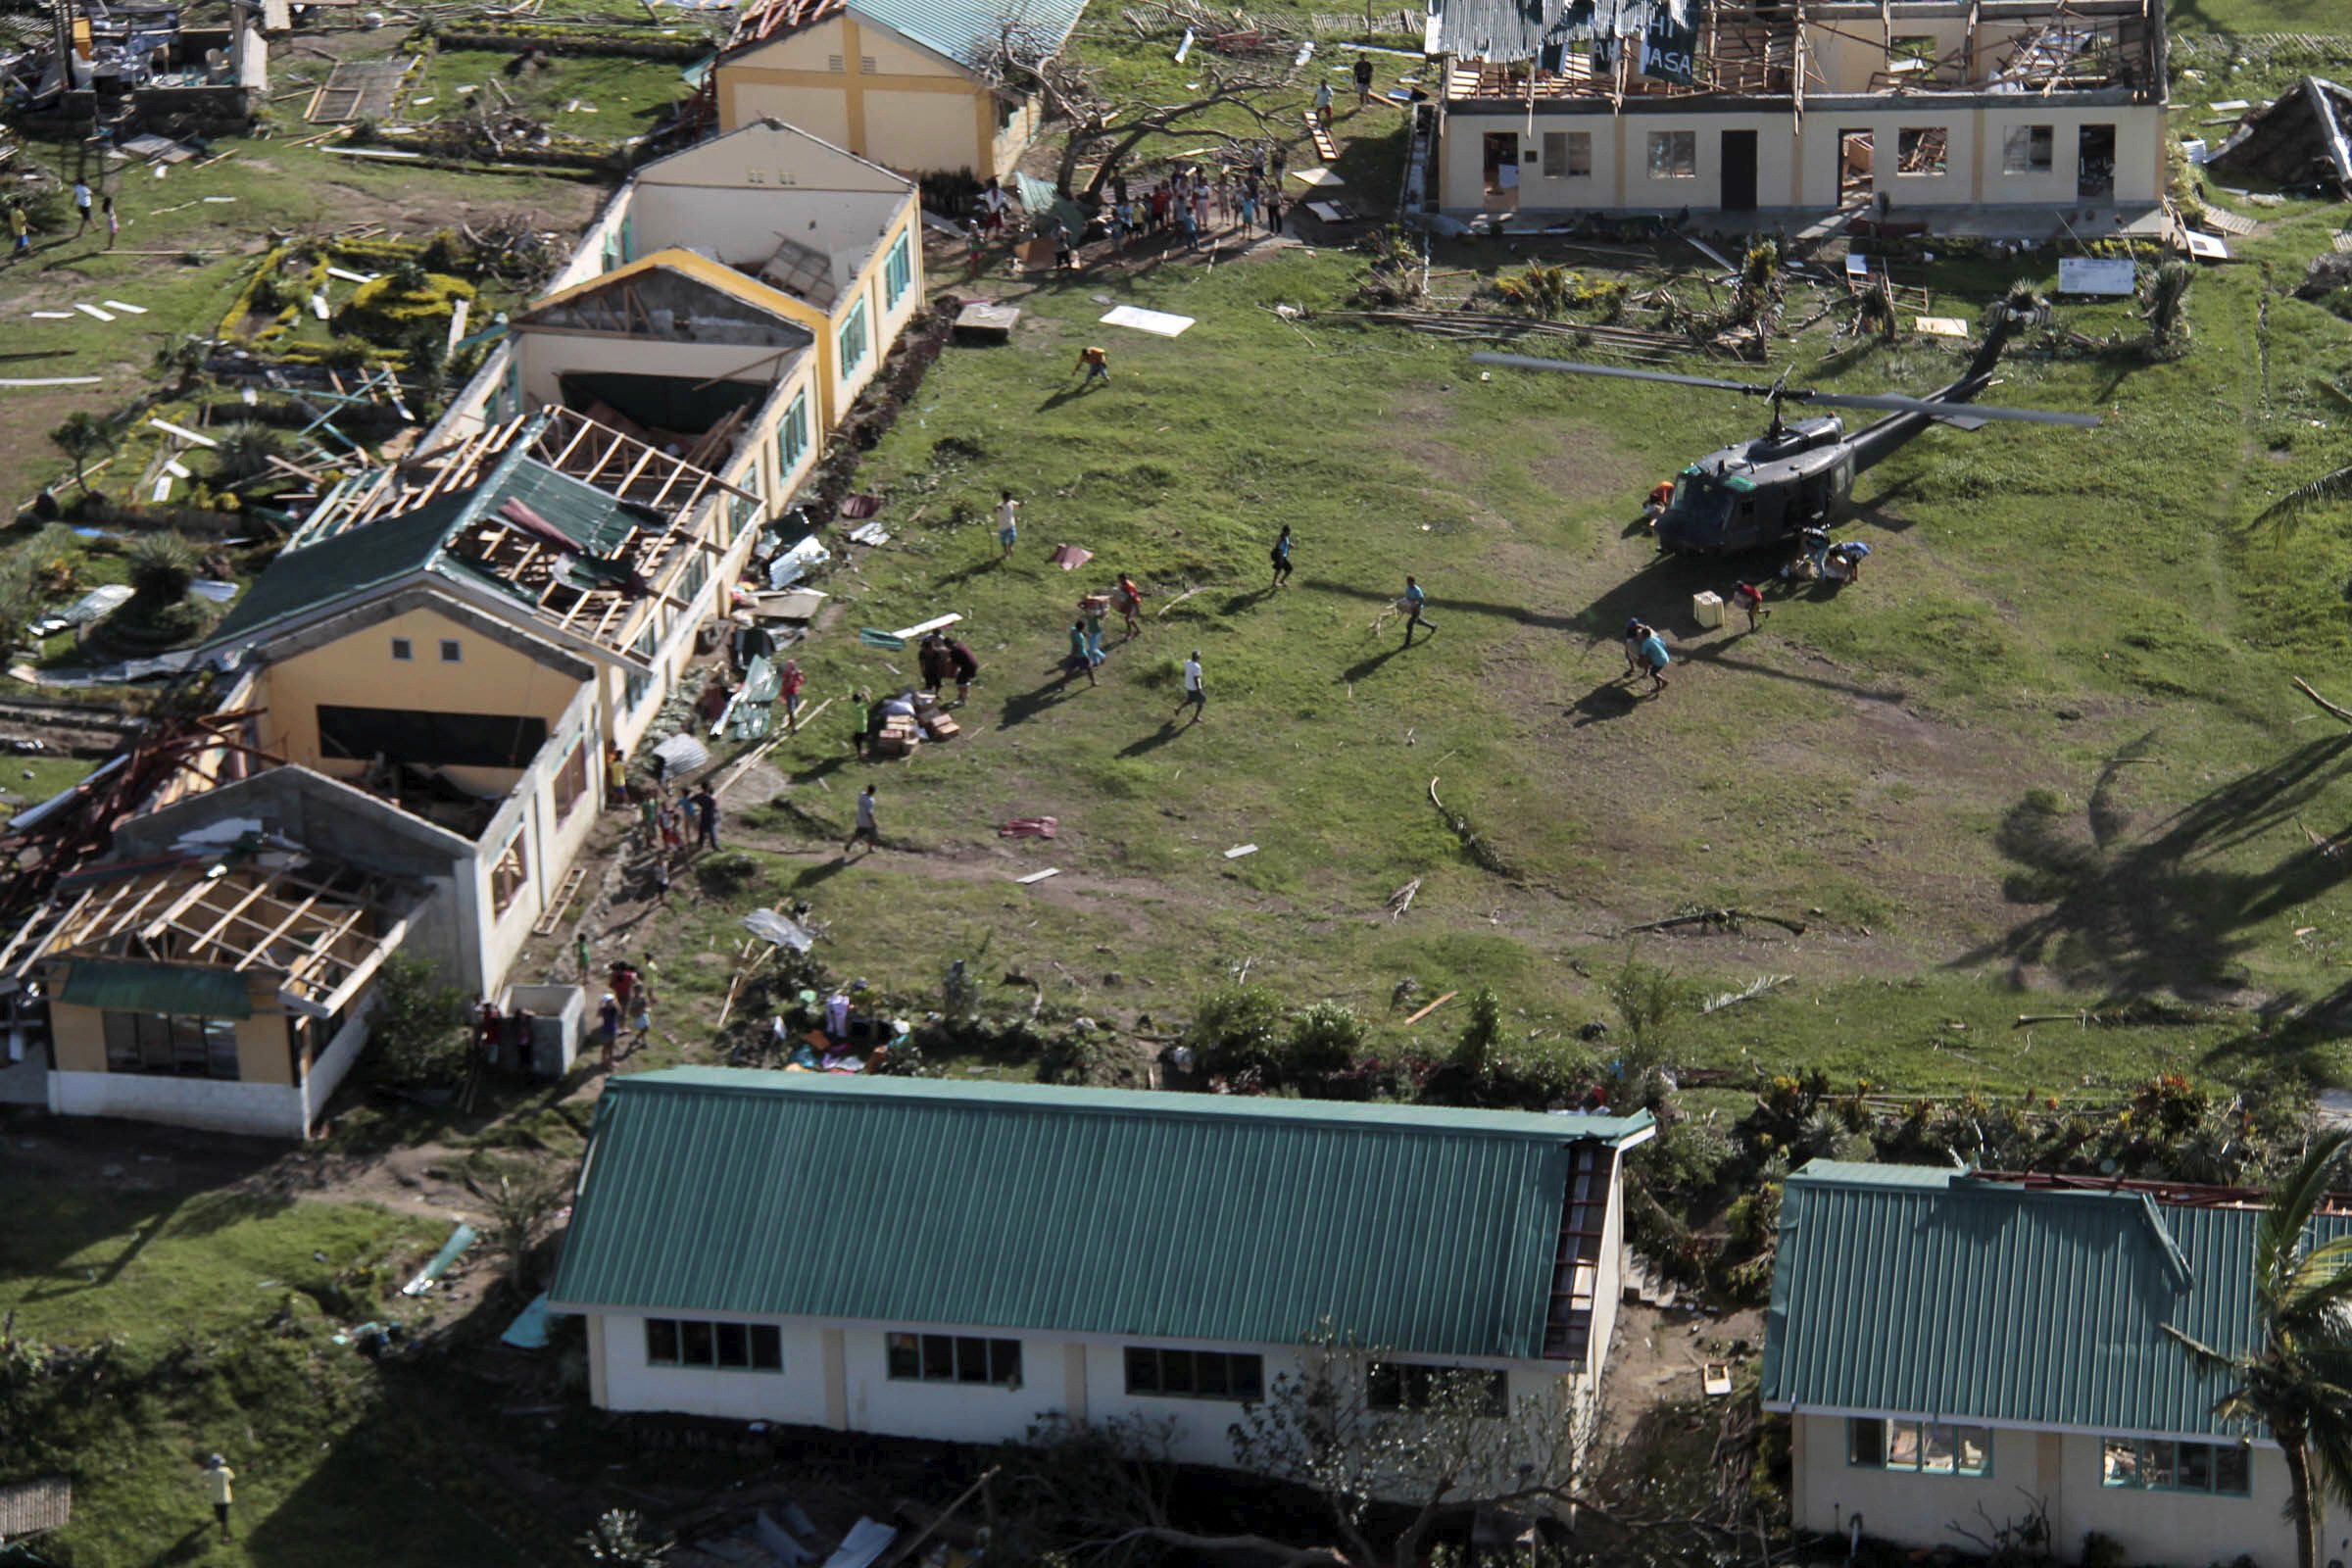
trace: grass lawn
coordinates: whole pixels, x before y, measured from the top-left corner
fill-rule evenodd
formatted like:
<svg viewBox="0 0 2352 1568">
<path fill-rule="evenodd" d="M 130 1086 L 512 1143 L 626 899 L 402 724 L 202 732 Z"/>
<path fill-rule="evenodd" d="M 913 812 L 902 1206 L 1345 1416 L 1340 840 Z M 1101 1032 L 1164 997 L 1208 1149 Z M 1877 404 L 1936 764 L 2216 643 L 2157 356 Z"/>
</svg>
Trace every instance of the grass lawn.
<svg viewBox="0 0 2352 1568">
<path fill-rule="evenodd" d="M 722 906 L 683 899 L 645 935 L 682 992 L 712 1012 L 742 906 L 807 897 L 830 922 L 835 962 L 920 998 L 956 956 L 1039 977 L 1057 1005 L 1165 1025 L 1242 968 L 1300 1002 L 1334 996 L 1384 1021 L 1384 1045 L 1451 1034 L 1446 1012 L 1407 1035 L 1390 999 L 1493 984 L 1543 1050 L 1608 1010 L 1597 983 L 1635 945 L 1624 928 L 1696 906 L 1738 906 L 1806 922 L 1807 932 L 1645 936 L 1638 950 L 1718 991 L 1788 973 L 1779 993 L 1690 1025 L 1682 1054 L 1695 1065 L 1821 1066 L 1907 1089 L 2096 1087 L 2154 1071 L 2342 1073 L 2339 1047 L 2263 1034 L 2252 1007 L 2336 990 L 2348 934 L 2339 861 L 2311 843 L 2352 821 L 2352 739 L 2290 689 L 2293 674 L 2334 688 L 2352 638 L 2340 587 L 2352 568 L 2340 516 L 2280 543 L 2237 526 L 2284 484 L 2352 456 L 2317 383 L 2352 363 L 2342 322 L 2265 287 L 2324 243 L 2333 216 L 2312 212 L 2248 244 L 2256 265 L 2200 273 L 2186 359 L 2147 363 L 2129 306 L 2061 304 L 2059 324 L 2119 347 L 2066 358 L 2017 353 L 2004 368 L 2004 401 L 2102 413 L 2092 433 L 2017 426 L 1931 433 L 1862 479 L 1848 535 L 1877 547 L 1865 584 L 1780 596 L 1764 631 L 1698 629 L 1689 600 L 1760 564 L 1661 560 L 1628 520 L 1651 481 L 1755 426 L 1748 406 L 1698 391 L 1475 369 L 1463 345 L 1274 314 L 1342 306 L 1360 263 L 1336 249 L 986 287 L 1027 313 L 1010 347 L 952 350 L 860 471 L 895 538 L 830 579 L 840 617 L 803 656 L 815 697 L 910 682 L 913 663 L 849 636 L 955 611 L 985 668 L 958 740 L 887 766 L 849 761 L 839 708 L 777 755 L 797 779 L 787 808 L 750 811 L 733 831 L 766 857 L 755 896 Z M 1922 389 L 1955 374 L 1956 349 L 1836 345 L 1814 333 L 1795 346 L 1795 382 L 1858 390 Z M 1151 592 L 1143 635 L 1113 647 L 1099 689 L 1058 674 L 1075 599 L 1128 570 Z M 2222 1005 L 2210 1024 L 2089 1031 L 2012 1030 L 2014 1016 L 2159 993 Z M 2014 280 L 2055 281 L 2052 252 L 2007 264 L 1938 263 L 1920 279 L 1970 316 Z M 1616 630 L 1634 612 L 1665 626 L 1678 654 L 1673 690 L 1653 699 L 1624 685 Z M 817 826 L 848 834 L 853 793 L 871 779 L 894 849 L 844 866 Z M 1172 341 L 1095 324 L 1108 299 L 1199 318 Z M 1410 571 L 1428 586 L 1438 632 L 1406 651 L 1390 606 Z M 1198 648 L 1207 674 L 1206 722 L 1175 723 L 1178 662 Z M 987 514 L 1002 487 L 1024 499 L 1020 550 L 1001 564 Z M 1432 782 L 1509 867 L 1482 870 L 1429 799 Z M 1297 529 L 1296 580 L 1271 592 L 1264 554 L 1282 523 Z M 1079 392 L 1072 362 L 1089 342 L 1111 349 L 1113 384 Z M 1001 841 L 1000 820 L 1056 814 L 1057 841 Z M 1467 249 L 1437 261 L 1486 275 L 1519 259 Z M 1046 561 L 1062 541 L 1096 553 L 1076 573 Z M 1383 905 L 1414 877 L 1423 885 L 1401 920 Z"/>
<path fill-rule="evenodd" d="M 103 1372 L 55 1392 L 40 1379 L 13 1379 L 0 1396 L 14 1427 L 1 1473 L 13 1478 L 65 1470 L 74 1480 L 74 1524 L 40 1547 L 85 1568 L 157 1563 L 242 1564 L 327 1560 L 363 1540 L 371 1564 L 515 1561 L 506 1545 L 461 1508 L 421 1506 L 410 1488 L 385 1485 L 398 1459 L 375 1448 L 368 1424 L 378 1397 L 375 1369 L 332 1333 L 365 1318 L 418 1314 L 388 1290 L 444 1237 L 446 1227 L 368 1207 L 181 1189 L 173 1173 L 125 1151 L 121 1172 L 98 1186 L 39 1180 L 27 1170 L 0 1175 L 0 1203 L 12 1218 L 0 1235 L 0 1305 L 20 1346 L 104 1347 Z M 211 1451 L 224 1452 L 237 1474 L 236 1542 L 218 1543 L 199 1463 Z"/>
</svg>

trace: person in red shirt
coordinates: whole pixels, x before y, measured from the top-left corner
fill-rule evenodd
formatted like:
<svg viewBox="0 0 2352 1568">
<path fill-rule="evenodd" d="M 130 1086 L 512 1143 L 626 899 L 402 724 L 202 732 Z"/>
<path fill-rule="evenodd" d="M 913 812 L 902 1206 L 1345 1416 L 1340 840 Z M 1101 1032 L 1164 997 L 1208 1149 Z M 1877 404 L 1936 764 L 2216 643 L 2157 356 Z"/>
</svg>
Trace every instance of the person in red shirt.
<svg viewBox="0 0 2352 1568">
<path fill-rule="evenodd" d="M 788 732 L 797 733 L 797 711 L 806 678 L 796 661 L 788 659 L 782 667 L 779 677 L 779 692 L 787 713 Z"/>
<path fill-rule="evenodd" d="M 1114 602 L 1125 622 L 1127 638 L 1131 638 L 1139 632 L 1140 605 L 1143 593 L 1128 574 L 1121 573 L 1114 596 Z"/>
<path fill-rule="evenodd" d="M 1741 580 L 1735 585 L 1733 598 L 1735 604 L 1746 613 L 1750 632 L 1757 630 L 1761 619 L 1770 616 L 1771 610 L 1763 606 L 1761 589 L 1757 583 Z"/>
</svg>

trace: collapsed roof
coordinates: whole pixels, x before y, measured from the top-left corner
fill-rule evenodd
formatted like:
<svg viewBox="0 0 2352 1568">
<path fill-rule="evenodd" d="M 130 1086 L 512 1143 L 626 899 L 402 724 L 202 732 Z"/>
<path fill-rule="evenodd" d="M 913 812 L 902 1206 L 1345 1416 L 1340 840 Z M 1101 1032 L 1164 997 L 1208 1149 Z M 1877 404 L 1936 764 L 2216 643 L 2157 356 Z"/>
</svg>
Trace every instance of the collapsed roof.
<svg viewBox="0 0 2352 1568">
<path fill-rule="evenodd" d="M 2319 77 L 2307 75 L 2267 107 L 2248 115 L 2230 138 L 2210 155 L 2206 168 L 2227 177 L 2256 180 L 2282 185 L 2334 184 L 2339 194 L 2352 199 L 2352 90 Z"/>
</svg>

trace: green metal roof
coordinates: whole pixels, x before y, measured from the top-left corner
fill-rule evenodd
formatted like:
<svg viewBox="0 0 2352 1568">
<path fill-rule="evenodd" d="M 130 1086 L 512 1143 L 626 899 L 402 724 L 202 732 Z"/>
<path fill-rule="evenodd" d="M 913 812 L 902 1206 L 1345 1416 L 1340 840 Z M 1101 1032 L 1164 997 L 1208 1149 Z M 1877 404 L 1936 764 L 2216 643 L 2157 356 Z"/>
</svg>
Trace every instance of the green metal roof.
<svg viewBox="0 0 2352 1568">
<path fill-rule="evenodd" d="M 265 570 L 207 641 L 208 648 L 247 644 L 268 631 L 422 571 L 496 588 L 529 608 L 535 601 L 514 585 L 448 553 L 450 543 L 510 501 L 518 501 L 600 556 L 617 548 L 633 526 L 661 523 L 659 514 L 527 457 L 527 442 L 517 440 L 480 481 L 466 489 L 439 496 L 416 510 L 315 536 L 309 523 Z M 568 581 L 582 589 L 611 585 L 627 574 L 574 559 L 564 566 Z M 331 517 L 320 515 L 314 523 L 330 526 Z"/>
<path fill-rule="evenodd" d="M 1574 1117 L 1296 1101 L 694 1068 L 620 1077 L 606 1088 L 551 1299 L 563 1311 L 597 1306 L 1056 1330 L 1236 1343 L 1298 1342 L 1326 1318 L 1371 1344 L 1437 1354 L 1532 1358 L 1541 1356 L 1573 1142 L 1637 1139 L 1649 1118 Z"/>
<path fill-rule="evenodd" d="M 941 54 L 966 64 L 982 58 L 1005 28 L 1014 34 L 1024 54 L 1045 58 L 1060 51 L 1085 8 L 1086 0 L 854 0 L 852 9 Z"/>
<path fill-rule="evenodd" d="M 1786 1182 L 1761 1385 L 1768 1407 L 1855 1411 L 2151 1435 L 2238 1436 L 2210 1412 L 2225 1384 L 2201 1378 L 2164 1324 L 2223 1348 L 2251 1348 L 2258 1336 L 2250 1281 L 2258 1209 L 2160 1202 L 2146 1193 L 2030 1187 L 1945 1169 L 1814 1161 Z M 2352 1215 L 2320 1220 L 2322 1235 L 2352 1233 Z"/>
<path fill-rule="evenodd" d="M 253 1015 L 245 975 L 233 970 L 140 961 L 80 958 L 73 960 L 58 1000 L 67 1004 L 118 1011 L 240 1019 Z"/>
</svg>

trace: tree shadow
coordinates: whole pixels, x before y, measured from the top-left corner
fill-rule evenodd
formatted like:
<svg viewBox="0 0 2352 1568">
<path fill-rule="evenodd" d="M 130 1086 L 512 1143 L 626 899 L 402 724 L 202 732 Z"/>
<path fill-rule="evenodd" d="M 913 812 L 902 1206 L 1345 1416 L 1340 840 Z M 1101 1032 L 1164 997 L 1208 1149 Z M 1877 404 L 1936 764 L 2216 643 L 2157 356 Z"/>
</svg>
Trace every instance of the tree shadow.
<svg viewBox="0 0 2352 1568">
<path fill-rule="evenodd" d="M 1998 959 L 2050 967 L 2069 985 L 2137 997 L 2167 991 L 2188 1000 L 2226 1000 L 2241 988 L 2235 960 L 2252 944 L 2245 932 L 2337 886 L 2352 868 L 2333 848 L 2305 843 L 2260 870 L 2222 866 L 2218 858 L 2284 826 L 2299 829 L 2299 812 L 2352 771 L 2352 735 L 2337 734 L 2307 743 L 2278 760 L 2247 770 L 2143 830 L 2123 798 L 2128 768 L 2155 761 L 2153 731 L 2110 758 L 2097 774 L 2078 824 L 2047 792 L 2032 792 L 2012 808 L 1995 833 L 1995 847 L 2017 867 L 2002 883 L 2009 902 L 2046 906 L 2000 938 L 1954 960 L 1955 967 Z"/>
</svg>

